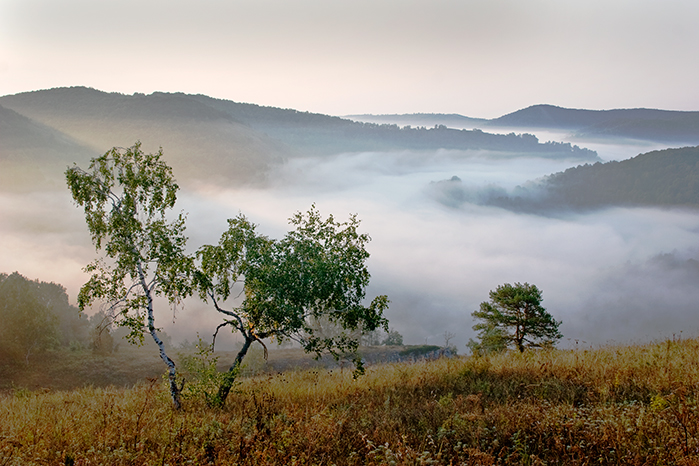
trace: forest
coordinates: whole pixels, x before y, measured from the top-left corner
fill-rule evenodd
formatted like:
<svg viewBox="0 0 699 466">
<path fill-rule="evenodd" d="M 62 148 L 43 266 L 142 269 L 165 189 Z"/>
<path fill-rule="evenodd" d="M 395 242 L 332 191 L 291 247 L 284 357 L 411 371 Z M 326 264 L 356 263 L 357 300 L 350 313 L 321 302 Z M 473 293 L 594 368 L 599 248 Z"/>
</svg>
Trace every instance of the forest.
<svg viewBox="0 0 699 466">
<path fill-rule="evenodd" d="M 695 208 L 699 206 L 699 146 L 648 152 L 626 160 L 580 165 L 518 186 L 509 192 L 501 188 L 493 187 L 475 194 L 469 192 L 459 177 L 434 183 L 431 187 L 434 194 L 444 205 L 457 206 L 473 200 L 483 205 L 495 206 L 518 212 L 541 214 L 551 214 L 575 211 L 579 212 L 611 207 L 680 207 Z"/>
<path fill-rule="evenodd" d="M 535 209 L 591 209 L 609 206 L 678 206 L 695 207 L 699 206 L 699 146 L 649 152 L 627 160 L 583 165 L 546 177 L 541 184 L 545 196 L 532 201 L 523 196 L 510 199 L 512 207 L 526 209 L 528 204 Z M 502 205 L 508 205 L 504 199 Z"/>
</svg>

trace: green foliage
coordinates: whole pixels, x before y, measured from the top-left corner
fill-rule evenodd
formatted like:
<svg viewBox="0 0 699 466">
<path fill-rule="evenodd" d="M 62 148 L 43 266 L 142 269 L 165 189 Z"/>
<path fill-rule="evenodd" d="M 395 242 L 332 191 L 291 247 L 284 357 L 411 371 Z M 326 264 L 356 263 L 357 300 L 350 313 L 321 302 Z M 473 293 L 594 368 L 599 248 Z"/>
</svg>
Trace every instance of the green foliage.
<svg viewBox="0 0 699 466">
<path fill-rule="evenodd" d="M 84 209 L 86 222 L 97 251 L 105 254 L 84 268 L 92 276 L 80 290 L 78 301 L 81 310 L 96 300 L 106 301 L 110 306 L 109 311 L 116 325 L 128 327 L 130 341 L 143 343 L 144 333 L 149 333 L 160 349 L 160 356 L 169 368 L 173 400 L 178 406 L 175 364 L 167 355 L 163 344 L 157 332 L 153 310 L 154 296 L 165 296 L 173 305 L 191 293 L 189 277 L 192 261 L 184 252 L 186 242 L 184 214 L 179 214 L 171 221 L 166 215 L 175 205 L 178 186 L 173 177 L 171 168 L 162 160 L 162 149 L 154 154 L 144 154 L 140 148 L 140 142 L 127 149 L 113 148 L 102 156 L 92 159 L 88 172 L 76 166 L 66 170 L 66 178 L 75 202 Z"/>
<path fill-rule="evenodd" d="M 200 267 L 194 276 L 201 299 L 210 300 L 216 309 L 226 317 L 220 327 L 230 325 L 245 338 L 245 342 L 230 370 L 237 370 L 251 344 L 269 338 L 279 341 L 292 340 L 299 342 L 306 351 L 315 353 L 318 357 L 326 351 L 338 359 L 352 353 L 358 372 L 362 371 L 361 360 L 357 354 L 358 338 L 351 333 L 359 330 L 369 332 L 381 327 L 387 330 L 387 321 L 382 315 L 388 304 L 387 296 L 377 296 L 367 307 L 363 303 L 370 276 L 365 263 L 369 256 L 365 248 L 370 236 L 358 232 L 359 220 L 354 215 L 346 222 L 337 222 L 332 215 L 324 220 L 314 206 L 306 214 L 298 213 L 289 220 L 294 227 L 282 240 L 273 240 L 256 232 L 256 227 L 242 215 L 229 221 L 229 228 L 222 236 L 217 246 L 207 245 L 197 251 Z M 244 298 L 240 305 L 230 310 L 222 308 L 222 303 L 229 298 L 237 285 Z M 314 324 L 319 321 L 339 326 L 343 331 L 323 335 Z"/>
<path fill-rule="evenodd" d="M 561 322 L 554 319 L 541 305 L 542 293 L 535 285 L 516 283 L 512 285 L 507 283 L 497 287 L 496 291 L 489 291 L 490 301 L 481 303 L 479 311 L 473 311 L 472 316 L 482 321 L 472 327 L 479 332 L 480 343 L 468 346 L 478 351 L 489 352 L 502 350 L 506 346 L 512 344 L 522 353 L 526 347 L 534 347 L 551 346 L 563 336 L 558 329 Z"/>
<path fill-rule="evenodd" d="M 479 336 L 479 340 L 469 339 L 467 346 L 474 355 L 483 356 L 501 352 L 507 349 L 507 340 L 502 328 L 496 326 L 493 324 L 489 323 L 480 329 Z"/>
<path fill-rule="evenodd" d="M 186 243 L 184 217 L 181 213 L 172 221 L 167 221 L 166 212 L 174 207 L 178 187 L 173 178 L 171 169 L 162 159 L 162 150 L 155 154 L 143 154 L 139 142 L 126 149 L 113 148 L 102 156 L 92 160 L 88 172 L 75 166 L 66 171 L 66 177 L 75 203 L 84 208 L 86 222 L 97 251 L 102 250 L 111 263 L 99 258 L 85 268 L 93 275 L 80 291 L 78 304 L 82 310 L 97 298 L 118 303 L 121 311 L 117 319 L 134 329 L 134 335 L 142 333 L 145 327 L 144 314 L 137 311 L 147 309 L 147 293 L 137 293 L 132 287 L 133 283 L 143 284 L 158 295 L 165 295 L 173 303 L 190 293 L 186 273 L 189 263 L 183 251 Z M 153 273 L 152 282 L 144 281 L 149 272 Z"/>
<path fill-rule="evenodd" d="M 388 346 L 403 346 L 403 336 L 398 332 L 394 330 L 389 331 L 386 337 L 381 344 Z"/>
<path fill-rule="evenodd" d="M 31 353 L 49 348 L 58 345 L 59 341 L 58 319 L 41 295 L 41 287 L 39 281 L 31 281 L 16 272 L 10 275 L 0 273 L 0 357 L 6 361 L 24 359 L 25 363 L 29 364 Z"/>
<path fill-rule="evenodd" d="M 514 210 L 533 211 L 543 211 L 569 209 L 585 210 L 602 208 L 608 206 L 682 206 L 695 207 L 699 205 L 699 146 L 648 152 L 627 160 L 581 165 L 547 177 L 531 193 L 528 188 L 520 188 L 520 195 L 516 197 L 501 197 L 490 200 L 493 204 Z"/>
<path fill-rule="evenodd" d="M 219 406 L 222 402 L 219 397 L 219 387 L 230 379 L 231 384 L 237 375 L 238 371 L 231 373 L 227 372 L 221 373 L 217 368 L 219 357 L 214 355 L 214 347 L 199 338 L 197 343 L 194 345 L 195 353 L 178 353 L 182 370 L 182 374 L 187 382 L 184 386 L 183 393 L 183 397 L 193 399 L 204 399 L 208 406 Z"/>
</svg>

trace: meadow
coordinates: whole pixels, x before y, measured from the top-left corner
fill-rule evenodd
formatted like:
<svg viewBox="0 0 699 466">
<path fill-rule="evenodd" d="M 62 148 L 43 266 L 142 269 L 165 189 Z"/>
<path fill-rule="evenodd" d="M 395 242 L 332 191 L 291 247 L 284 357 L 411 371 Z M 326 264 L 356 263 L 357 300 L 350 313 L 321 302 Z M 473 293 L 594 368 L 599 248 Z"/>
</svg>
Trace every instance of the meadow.
<svg viewBox="0 0 699 466">
<path fill-rule="evenodd" d="M 0 465 L 173 465 L 196 464 L 285 465 L 660 465 L 699 465 L 699 415 L 696 404 L 699 393 L 699 339 L 675 339 L 651 344 L 567 350 L 513 352 L 485 357 L 456 357 L 427 362 L 372 365 L 364 376 L 354 379 L 350 370 L 315 368 L 244 376 L 223 409 L 210 408 L 199 399 L 186 399 L 182 410 L 173 410 L 163 379 L 154 376 L 128 388 L 90 386 L 70 390 L 13 388 L 0 394 Z"/>
</svg>

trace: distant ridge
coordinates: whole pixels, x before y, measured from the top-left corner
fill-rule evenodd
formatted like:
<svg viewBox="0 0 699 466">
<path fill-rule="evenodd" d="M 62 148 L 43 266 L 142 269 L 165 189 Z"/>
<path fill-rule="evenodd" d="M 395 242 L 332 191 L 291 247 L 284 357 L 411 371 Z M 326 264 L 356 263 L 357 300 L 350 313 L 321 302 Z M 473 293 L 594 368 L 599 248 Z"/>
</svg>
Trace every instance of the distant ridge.
<svg viewBox="0 0 699 466">
<path fill-rule="evenodd" d="M 116 93 L 108 93 L 85 87 L 72 87 L 30 92 L 1 97 L 0 104 L 43 125 L 66 135 L 98 155 L 115 146 L 129 146 L 139 140 L 143 143 L 144 150 L 154 151 L 163 146 L 168 161 L 179 174 L 178 179 L 185 181 L 201 181 L 238 185 L 263 181 L 269 167 L 283 160 L 284 151 L 278 143 L 231 118 L 225 113 L 197 101 L 183 94 L 166 94 L 162 93 L 125 95 Z"/>
<path fill-rule="evenodd" d="M 599 160 L 595 152 L 566 143 L 541 143 L 532 134 L 491 134 L 483 131 L 451 129 L 442 124 L 431 127 L 399 127 L 393 124 L 362 123 L 334 116 L 242 103 L 200 95 L 157 92 L 148 95 L 137 93 L 130 95 L 104 92 L 86 87 L 71 87 L 28 92 L 0 97 L 0 105 L 45 126 L 68 136 L 81 145 L 99 153 L 112 147 L 130 145 L 140 139 L 145 150 L 152 151 L 162 146 L 174 168 L 182 174 L 183 181 L 194 180 L 232 185 L 266 182 L 273 167 L 292 157 L 329 156 L 344 153 L 360 152 L 459 150 L 483 150 L 500 153 L 510 157 L 522 156 L 567 159 L 582 162 Z"/>
<path fill-rule="evenodd" d="M 443 125 L 456 128 L 467 127 L 476 127 L 487 124 L 488 120 L 480 118 L 473 118 L 457 114 L 412 113 L 414 114 L 391 114 L 377 115 L 367 114 L 347 115 L 343 117 L 356 121 L 381 124 L 395 124 L 403 126 L 408 125 L 430 127 L 437 125 Z"/>
<path fill-rule="evenodd" d="M 578 137 L 621 137 L 654 141 L 699 144 L 699 112 L 695 111 L 690 112 L 649 109 L 629 109 L 595 110 L 569 109 L 548 105 L 535 105 L 488 121 L 489 127 L 547 128 L 573 130 Z"/>
<path fill-rule="evenodd" d="M 611 138 L 626 138 L 658 142 L 671 143 L 675 145 L 699 144 L 699 111 L 675 111 L 652 109 L 623 109 L 601 110 L 571 109 L 551 105 L 541 104 L 531 106 L 494 119 L 471 118 L 458 114 L 432 114 L 428 113 L 371 115 L 371 114 L 350 115 L 346 117 L 357 121 L 431 127 L 435 125 L 444 125 L 448 127 L 467 127 L 484 129 L 493 128 L 514 128 L 524 131 L 528 129 L 544 129 L 567 130 L 577 137 L 590 139 Z"/>
</svg>

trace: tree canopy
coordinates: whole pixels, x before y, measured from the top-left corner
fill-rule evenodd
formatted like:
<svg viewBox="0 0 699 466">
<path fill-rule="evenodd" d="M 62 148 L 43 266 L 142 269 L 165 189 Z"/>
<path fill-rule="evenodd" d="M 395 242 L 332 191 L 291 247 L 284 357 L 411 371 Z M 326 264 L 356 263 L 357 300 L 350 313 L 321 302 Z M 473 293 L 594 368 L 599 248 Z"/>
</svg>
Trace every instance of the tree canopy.
<svg viewBox="0 0 699 466">
<path fill-rule="evenodd" d="M 31 281 L 16 272 L 9 275 L 0 273 L 0 357 L 6 360 L 14 360 L 22 357 L 29 365 L 30 354 L 34 352 L 49 348 L 59 343 L 58 319 L 40 290 L 41 284 L 36 281 Z"/>
<path fill-rule="evenodd" d="M 368 306 L 364 306 L 365 290 L 370 278 L 366 264 L 369 254 L 365 248 L 370 236 L 358 232 L 359 220 L 354 215 L 346 222 L 337 222 L 332 215 L 324 219 L 313 206 L 308 212 L 295 214 L 289 221 L 294 228 L 280 240 L 274 240 L 258 233 L 256 227 L 242 215 L 229 221 L 229 228 L 222 236 L 218 245 L 207 245 L 198 250 L 199 268 L 196 281 L 200 296 L 211 303 L 225 318 L 219 327 L 230 326 L 244 337 L 244 344 L 230 368 L 230 375 L 220 387 L 216 402 L 224 403 L 233 380 L 251 344 L 268 338 L 280 341 L 295 340 L 306 350 L 318 354 L 328 352 L 339 358 L 345 353 L 353 353 L 358 370 L 362 370 L 361 360 L 356 355 L 359 340 L 346 331 L 329 335 L 318 332 L 314 322 L 326 320 L 348 331 L 357 330 L 372 331 L 380 327 L 386 329 L 388 322 L 382 315 L 388 304 L 387 296 L 375 297 Z M 235 290 L 244 298 L 228 309 L 223 304 Z"/>
<path fill-rule="evenodd" d="M 496 351 L 512 345 L 522 353 L 526 347 L 539 347 L 552 345 L 563 336 L 558 329 L 562 322 L 556 320 L 541 306 L 542 298 L 542 293 L 535 285 L 517 283 L 513 284 L 506 283 L 489 292 L 490 302 L 481 302 L 479 310 L 473 312 L 472 316 L 481 321 L 472 327 L 478 332 L 480 343 L 472 343 L 468 346 L 477 351 Z"/>
</svg>

